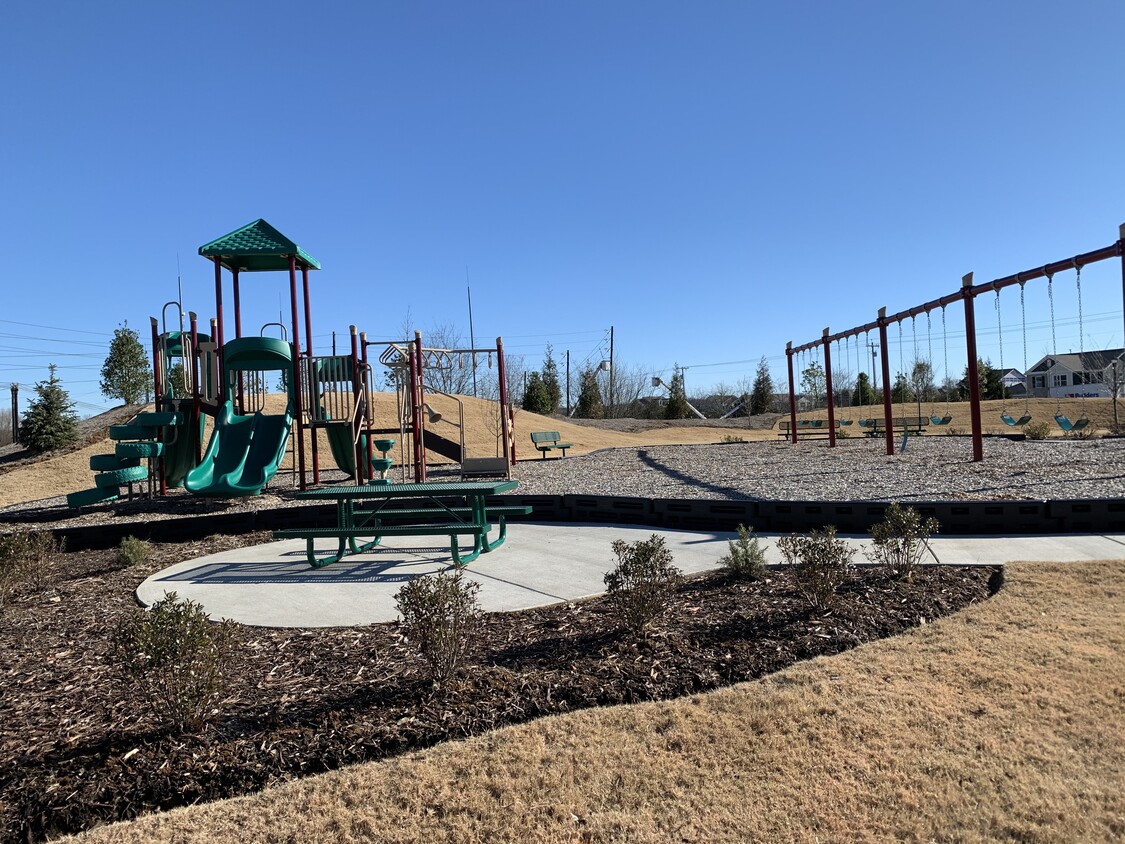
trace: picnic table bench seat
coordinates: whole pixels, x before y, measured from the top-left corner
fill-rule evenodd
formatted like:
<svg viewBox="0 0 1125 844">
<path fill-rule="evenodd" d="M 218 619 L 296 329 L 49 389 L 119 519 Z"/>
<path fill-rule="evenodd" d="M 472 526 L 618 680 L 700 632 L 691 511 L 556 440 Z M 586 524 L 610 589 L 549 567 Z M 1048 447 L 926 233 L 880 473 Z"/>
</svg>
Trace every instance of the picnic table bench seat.
<svg viewBox="0 0 1125 844">
<path fill-rule="evenodd" d="M 542 453 L 542 458 L 546 459 L 549 451 L 558 449 L 562 451 L 562 456 L 566 457 L 566 450 L 574 446 L 570 443 L 562 442 L 559 432 L 555 431 L 544 431 L 542 432 L 531 432 L 530 436 L 534 446 L 538 450 Z"/>
</svg>

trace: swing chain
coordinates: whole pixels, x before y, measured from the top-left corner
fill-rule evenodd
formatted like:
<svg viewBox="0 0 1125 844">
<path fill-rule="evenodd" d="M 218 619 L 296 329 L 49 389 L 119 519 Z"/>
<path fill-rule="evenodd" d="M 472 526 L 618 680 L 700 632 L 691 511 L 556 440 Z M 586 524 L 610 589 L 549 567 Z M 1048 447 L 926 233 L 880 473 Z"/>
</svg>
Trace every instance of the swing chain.
<svg viewBox="0 0 1125 844">
<path fill-rule="evenodd" d="M 1000 292 L 999 288 L 995 288 L 995 308 L 997 319 L 999 350 L 999 365 L 1002 373 L 1004 369 L 1003 338 L 1001 313 Z"/>
</svg>

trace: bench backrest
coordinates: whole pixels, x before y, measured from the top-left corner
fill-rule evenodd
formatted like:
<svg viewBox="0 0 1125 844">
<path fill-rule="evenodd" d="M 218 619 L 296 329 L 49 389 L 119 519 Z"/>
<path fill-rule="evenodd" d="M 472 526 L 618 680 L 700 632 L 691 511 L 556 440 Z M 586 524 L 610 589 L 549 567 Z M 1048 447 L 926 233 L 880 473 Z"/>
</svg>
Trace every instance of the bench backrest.
<svg viewBox="0 0 1125 844">
<path fill-rule="evenodd" d="M 537 444 L 542 443 L 551 443 L 558 442 L 560 438 L 560 434 L 557 432 L 531 432 L 530 435 L 532 442 Z"/>
</svg>

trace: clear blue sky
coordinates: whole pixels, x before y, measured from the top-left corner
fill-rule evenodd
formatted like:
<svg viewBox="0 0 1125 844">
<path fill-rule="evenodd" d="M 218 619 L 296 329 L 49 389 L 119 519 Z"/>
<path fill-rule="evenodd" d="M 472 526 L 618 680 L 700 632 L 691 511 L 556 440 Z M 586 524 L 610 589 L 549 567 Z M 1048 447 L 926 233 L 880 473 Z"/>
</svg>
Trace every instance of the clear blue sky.
<svg viewBox="0 0 1125 844">
<path fill-rule="evenodd" d="M 454 323 L 467 337 L 466 270 L 472 288 L 477 344 L 503 334 L 510 350 L 539 365 L 547 341 L 576 361 L 598 358 L 612 324 L 618 360 L 669 377 L 674 362 L 688 367 L 689 390 L 750 375 L 762 354 L 782 376 L 785 346 L 869 321 L 881 305 L 893 312 L 955 290 L 968 270 L 984 281 L 1113 243 L 1125 218 L 1125 5 L 1120 2 L 699 2 L 123 2 L 10 0 L 0 30 L 2 304 L 0 311 L 0 383 L 41 381 L 53 360 L 81 413 L 104 405 L 97 378 L 113 329 L 125 320 L 148 340 L 148 317 L 176 295 L 177 257 L 187 307 L 209 317 L 214 310 L 211 266 L 196 254 L 199 245 L 262 216 L 322 262 L 314 276 L 314 341 L 322 349 L 353 321 L 375 338 L 397 336 L 408 310 L 419 327 Z M 1083 274 L 1085 348 L 1122 346 L 1121 267 L 1111 260 Z M 245 277 L 243 295 L 247 330 L 275 318 L 287 279 L 265 274 Z M 1028 285 L 1029 358 L 1051 351 L 1045 284 Z M 1079 348 L 1073 273 L 1059 277 L 1058 345 Z M 1003 298 L 1005 364 L 1022 366 L 1018 292 Z M 999 360 L 994 311 L 981 300 L 982 354 Z M 963 316 L 950 308 L 951 337 Z"/>
</svg>

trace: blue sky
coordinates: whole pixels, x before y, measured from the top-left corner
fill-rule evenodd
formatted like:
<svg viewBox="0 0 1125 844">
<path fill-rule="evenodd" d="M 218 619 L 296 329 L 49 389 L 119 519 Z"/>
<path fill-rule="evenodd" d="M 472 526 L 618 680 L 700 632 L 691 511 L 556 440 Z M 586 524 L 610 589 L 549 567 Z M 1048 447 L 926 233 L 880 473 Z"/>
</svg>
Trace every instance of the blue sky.
<svg viewBox="0 0 1125 844">
<path fill-rule="evenodd" d="M 408 312 L 419 327 L 453 325 L 467 336 L 466 275 L 472 287 L 477 345 L 503 334 L 510 351 L 538 366 L 547 342 L 576 362 L 600 359 L 612 324 L 618 361 L 668 377 L 675 362 L 688 367 L 689 390 L 750 375 L 762 354 L 782 376 L 785 346 L 869 321 L 881 305 L 894 312 L 953 291 L 970 269 L 981 282 L 1111 244 L 1125 218 L 1124 3 L 1100 2 L 508 2 L 40 3 L 11 0 L 1 26 L 0 237 L 5 257 L 0 314 L 0 382 L 36 383 L 53 361 L 82 414 L 109 404 L 98 392 L 98 373 L 114 328 L 126 321 L 148 339 L 148 318 L 174 297 L 180 272 L 186 308 L 213 314 L 213 274 L 198 246 L 262 216 L 323 263 L 313 278 L 314 343 L 321 351 L 353 321 L 373 337 L 397 337 Z M 1083 273 L 1084 348 L 1122 346 L 1121 262 L 1107 261 Z M 263 273 L 243 280 L 246 331 L 276 318 L 287 278 Z M 1027 286 L 1029 359 L 1051 351 L 1046 289 L 1041 281 Z M 1057 278 L 1056 316 L 1059 351 L 1080 346 L 1073 273 Z M 1023 365 L 1017 290 L 1003 297 L 1005 364 Z M 999 362 L 993 303 L 980 300 L 981 352 Z M 960 307 L 949 309 L 951 368 L 963 369 Z"/>
</svg>

